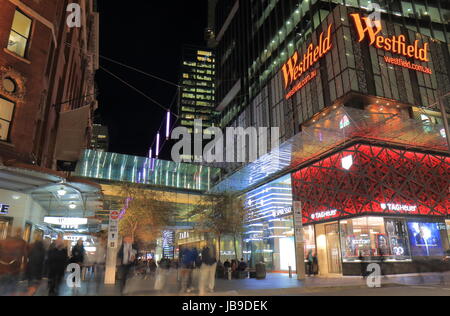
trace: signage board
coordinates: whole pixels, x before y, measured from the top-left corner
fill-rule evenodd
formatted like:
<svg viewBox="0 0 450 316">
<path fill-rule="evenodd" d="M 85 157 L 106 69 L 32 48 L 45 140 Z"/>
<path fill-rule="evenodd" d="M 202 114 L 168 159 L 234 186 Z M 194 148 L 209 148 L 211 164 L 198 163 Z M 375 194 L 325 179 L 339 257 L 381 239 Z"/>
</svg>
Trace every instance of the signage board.
<svg viewBox="0 0 450 316">
<path fill-rule="evenodd" d="M 11 205 L 4 204 L 0 204 L 0 215 L 5 215 L 9 214 L 10 206 Z"/>
</svg>

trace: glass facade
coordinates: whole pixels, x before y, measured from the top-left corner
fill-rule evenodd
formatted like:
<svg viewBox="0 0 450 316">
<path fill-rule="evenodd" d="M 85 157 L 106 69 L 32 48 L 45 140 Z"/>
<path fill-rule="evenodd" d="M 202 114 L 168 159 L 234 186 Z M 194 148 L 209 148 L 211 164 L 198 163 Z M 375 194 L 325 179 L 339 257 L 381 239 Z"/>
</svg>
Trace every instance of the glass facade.
<svg viewBox="0 0 450 316">
<path fill-rule="evenodd" d="M 261 187 L 251 192 L 246 195 L 246 203 L 249 208 L 248 221 L 244 235 L 244 255 L 249 264 L 253 267 L 258 263 L 262 261 L 266 264 L 268 270 L 275 271 L 288 271 L 290 266 L 295 270 L 295 242 L 293 225 L 292 196 L 291 179 L 289 175 Z"/>
<path fill-rule="evenodd" d="M 220 170 L 216 168 L 153 159 L 149 159 L 144 157 L 131 156 L 112 153 L 87 150 L 78 163 L 75 175 L 99 180 L 129 182 L 157 186 L 168 188 L 181 189 L 197 191 L 206 191 L 210 189 L 212 184 L 212 180 L 218 178 L 220 174 Z"/>
<path fill-rule="evenodd" d="M 411 260 L 411 255 L 406 227 L 406 223 L 404 219 L 394 219 L 378 217 L 364 217 L 340 221 L 342 253 L 343 262 L 353 262 L 363 260 L 407 261 Z"/>
<path fill-rule="evenodd" d="M 449 29 L 448 29 L 450 2 L 443 0 L 426 1 L 422 0 L 391 1 L 373 0 L 313 0 L 257 1 L 239 2 L 237 11 L 233 9 L 233 4 L 225 0 L 218 3 L 216 33 L 219 34 L 217 52 L 218 65 L 217 72 L 217 104 L 224 104 L 220 124 L 224 127 L 250 120 L 256 116 L 251 108 L 252 103 L 260 97 L 276 98 L 277 94 L 267 90 L 277 86 L 273 81 L 284 63 L 293 55 L 294 51 L 305 46 L 315 38 L 310 36 L 320 28 L 323 22 L 330 19 L 330 14 L 339 6 L 344 6 L 350 9 L 356 8 L 365 12 L 371 11 L 371 5 L 380 5 L 382 20 L 395 26 L 395 30 L 403 29 L 412 34 L 422 34 L 436 40 L 449 43 Z M 361 57 L 351 51 L 350 30 L 342 29 L 339 34 L 338 38 L 346 39 L 337 45 L 332 57 L 332 67 L 328 65 L 328 70 L 338 75 L 336 79 L 326 82 L 333 88 L 330 94 L 337 96 L 343 91 L 354 88 L 362 80 L 353 69 L 342 73 L 338 68 L 343 63 L 354 69 Z M 420 90 L 423 95 L 420 100 L 414 98 L 407 85 L 404 89 L 392 83 L 385 83 L 386 79 L 395 77 L 394 66 L 386 69 L 375 69 L 377 95 L 385 94 L 389 98 L 408 93 L 412 104 L 429 104 L 429 98 L 433 93 L 426 90 L 433 88 L 434 83 L 428 81 L 428 78 L 419 75 Z M 295 110 L 290 103 L 284 104 L 275 99 L 268 101 L 269 105 L 265 111 L 271 118 L 273 110 L 281 112 L 281 120 L 287 120 Z M 308 96 L 302 96 L 305 100 L 305 115 L 310 117 L 331 103 L 321 101 L 323 89 L 319 88 L 316 92 L 311 90 L 309 98 L 320 101 L 310 110 L 306 108 Z M 270 126 L 286 126 L 296 134 L 295 125 L 288 121 L 284 124 Z M 232 88 L 239 81 L 239 93 L 231 94 Z"/>
</svg>

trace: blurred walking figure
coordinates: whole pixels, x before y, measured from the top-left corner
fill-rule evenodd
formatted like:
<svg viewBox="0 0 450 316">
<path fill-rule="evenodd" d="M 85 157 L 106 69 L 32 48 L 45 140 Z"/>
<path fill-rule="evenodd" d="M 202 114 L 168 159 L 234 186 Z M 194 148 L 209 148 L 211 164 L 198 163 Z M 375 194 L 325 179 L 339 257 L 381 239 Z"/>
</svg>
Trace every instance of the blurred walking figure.
<svg viewBox="0 0 450 316">
<path fill-rule="evenodd" d="M 202 251 L 202 264 L 200 272 L 200 278 L 199 291 L 200 295 L 204 295 L 207 287 L 210 293 L 214 293 L 215 283 L 215 279 L 217 263 L 215 247 L 211 245 L 207 245 Z"/>
<path fill-rule="evenodd" d="M 0 296 L 12 296 L 16 294 L 20 275 L 24 270 L 23 269 L 27 259 L 27 243 L 22 238 L 22 231 L 20 228 L 15 231 L 15 236 L 10 236 L 5 240 L 0 242 Z"/>
<path fill-rule="evenodd" d="M 105 275 L 106 259 L 107 245 L 107 241 L 103 238 L 99 240 L 99 244 L 97 245 L 96 250 L 94 266 L 94 275 L 96 282 L 97 287 L 97 291 L 98 291 L 104 279 Z"/>
<path fill-rule="evenodd" d="M 46 256 L 46 251 L 44 243 L 41 236 L 42 235 L 35 231 L 34 243 L 29 246 L 28 257 L 28 261 L 26 274 L 28 282 L 29 289 L 37 289 L 42 281 Z"/>
<path fill-rule="evenodd" d="M 79 266 L 83 265 L 85 259 L 86 253 L 84 248 L 83 241 L 82 239 L 79 239 L 77 243 L 72 249 L 71 263 L 75 263 L 81 265 Z"/>
<path fill-rule="evenodd" d="M 120 283 L 120 287 L 121 293 L 123 296 L 125 290 L 128 277 L 130 273 L 136 262 L 138 251 L 137 246 L 133 243 L 133 239 L 130 235 L 123 238 L 123 243 L 118 253 L 118 262 L 120 266 L 120 270 L 119 268 L 121 278 Z"/>
<path fill-rule="evenodd" d="M 171 263 L 169 259 L 165 258 L 163 258 L 159 261 L 158 266 L 157 273 L 155 283 L 155 290 L 157 291 L 161 291 L 165 290 L 168 276 L 170 272 Z"/>
<path fill-rule="evenodd" d="M 307 258 L 308 276 L 310 277 L 314 275 L 314 260 L 313 251 L 311 250 L 309 250 Z"/>
<path fill-rule="evenodd" d="M 182 293 L 186 292 L 189 293 L 193 291 L 193 271 L 198 254 L 197 250 L 194 248 L 183 248 L 181 254 L 181 288 L 180 292 Z"/>
<path fill-rule="evenodd" d="M 59 296 L 59 289 L 63 280 L 66 268 L 69 260 L 68 255 L 68 251 L 64 244 L 62 237 L 63 236 L 59 236 L 57 240 L 53 244 L 50 248 L 48 254 L 48 282 L 49 296 Z"/>
<path fill-rule="evenodd" d="M 365 259 L 362 252 L 360 250 L 360 253 L 358 259 L 360 262 L 360 266 L 361 274 L 364 279 L 367 277 L 367 270 L 365 262 Z"/>
</svg>

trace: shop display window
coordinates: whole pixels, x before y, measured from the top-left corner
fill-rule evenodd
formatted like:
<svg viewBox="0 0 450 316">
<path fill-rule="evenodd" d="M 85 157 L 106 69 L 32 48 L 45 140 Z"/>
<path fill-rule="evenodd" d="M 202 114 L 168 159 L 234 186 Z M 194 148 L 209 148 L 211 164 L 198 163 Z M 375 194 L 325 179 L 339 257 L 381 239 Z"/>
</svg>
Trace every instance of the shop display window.
<svg viewBox="0 0 450 316">
<path fill-rule="evenodd" d="M 305 241 L 304 250 L 305 260 L 306 260 L 310 251 L 312 251 L 312 255 L 316 255 L 316 251 L 315 234 L 315 230 L 314 225 L 309 225 L 311 226 L 304 227 L 304 243 Z"/>
<path fill-rule="evenodd" d="M 381 217 L 363 217 L 340 221 L 342 252 L 342 257 L 344 262 L 377 261 L 410 261 L 411 259 L 407 231 L 404 221 L 400 219 L 385 219 Z"/>
</svg>

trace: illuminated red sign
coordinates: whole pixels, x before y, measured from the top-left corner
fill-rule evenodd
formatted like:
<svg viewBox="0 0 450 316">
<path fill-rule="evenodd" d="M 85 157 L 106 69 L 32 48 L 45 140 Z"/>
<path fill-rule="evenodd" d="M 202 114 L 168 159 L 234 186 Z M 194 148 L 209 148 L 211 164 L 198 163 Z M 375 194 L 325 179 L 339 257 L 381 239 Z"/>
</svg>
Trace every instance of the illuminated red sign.
<svg viewBox="0 0 450 316">
<path fill-rule="evenodd" d="M 292 84 L 296 81 L 304 74 L 315 64 L 322 58 L 324 57 L 326 53 L 330 51 L 332 47 L 331 40 L 331 30 L 332 26 L 331 23 L 328 28 L 326 37 L 323 31 L 319 38 L 319 42 L 316 47 L 311 43 L 308 48 L 306 53 L 301 58 L 298 51 L 283 65 L 282 69 L 285 88 L 286 89 Z M 291 96 L 300 89 L 297 84 L 297 90 L 291 94 Z M 308 79 L 311 80 L 312 78 Z"/>
<path fill-rule="evenodd" d="M 430 61 L 428 57 L 428 48 L 429 44 L 425 43 L 423 47 L 419 47 L 419 40 L 417 40 L 411 45 L 406 45 L 406 37 L 403 35 L 397 36 L 393 36 L 389 38 L 379 35 L 383 29 L 380 21 L 373 21 L 366 17 L 362 17 L 357 13 L 350 15 L 353 19 L 359 37 L 358 41 L 361 42 L 367 37 L 369 40 L 369 45 L 375 45 L 378 49 L 382 49 L 386 51 L 402 55 L 406 57 L 413 58 L 421 61 L 428 62 Z"/>
</svg>

